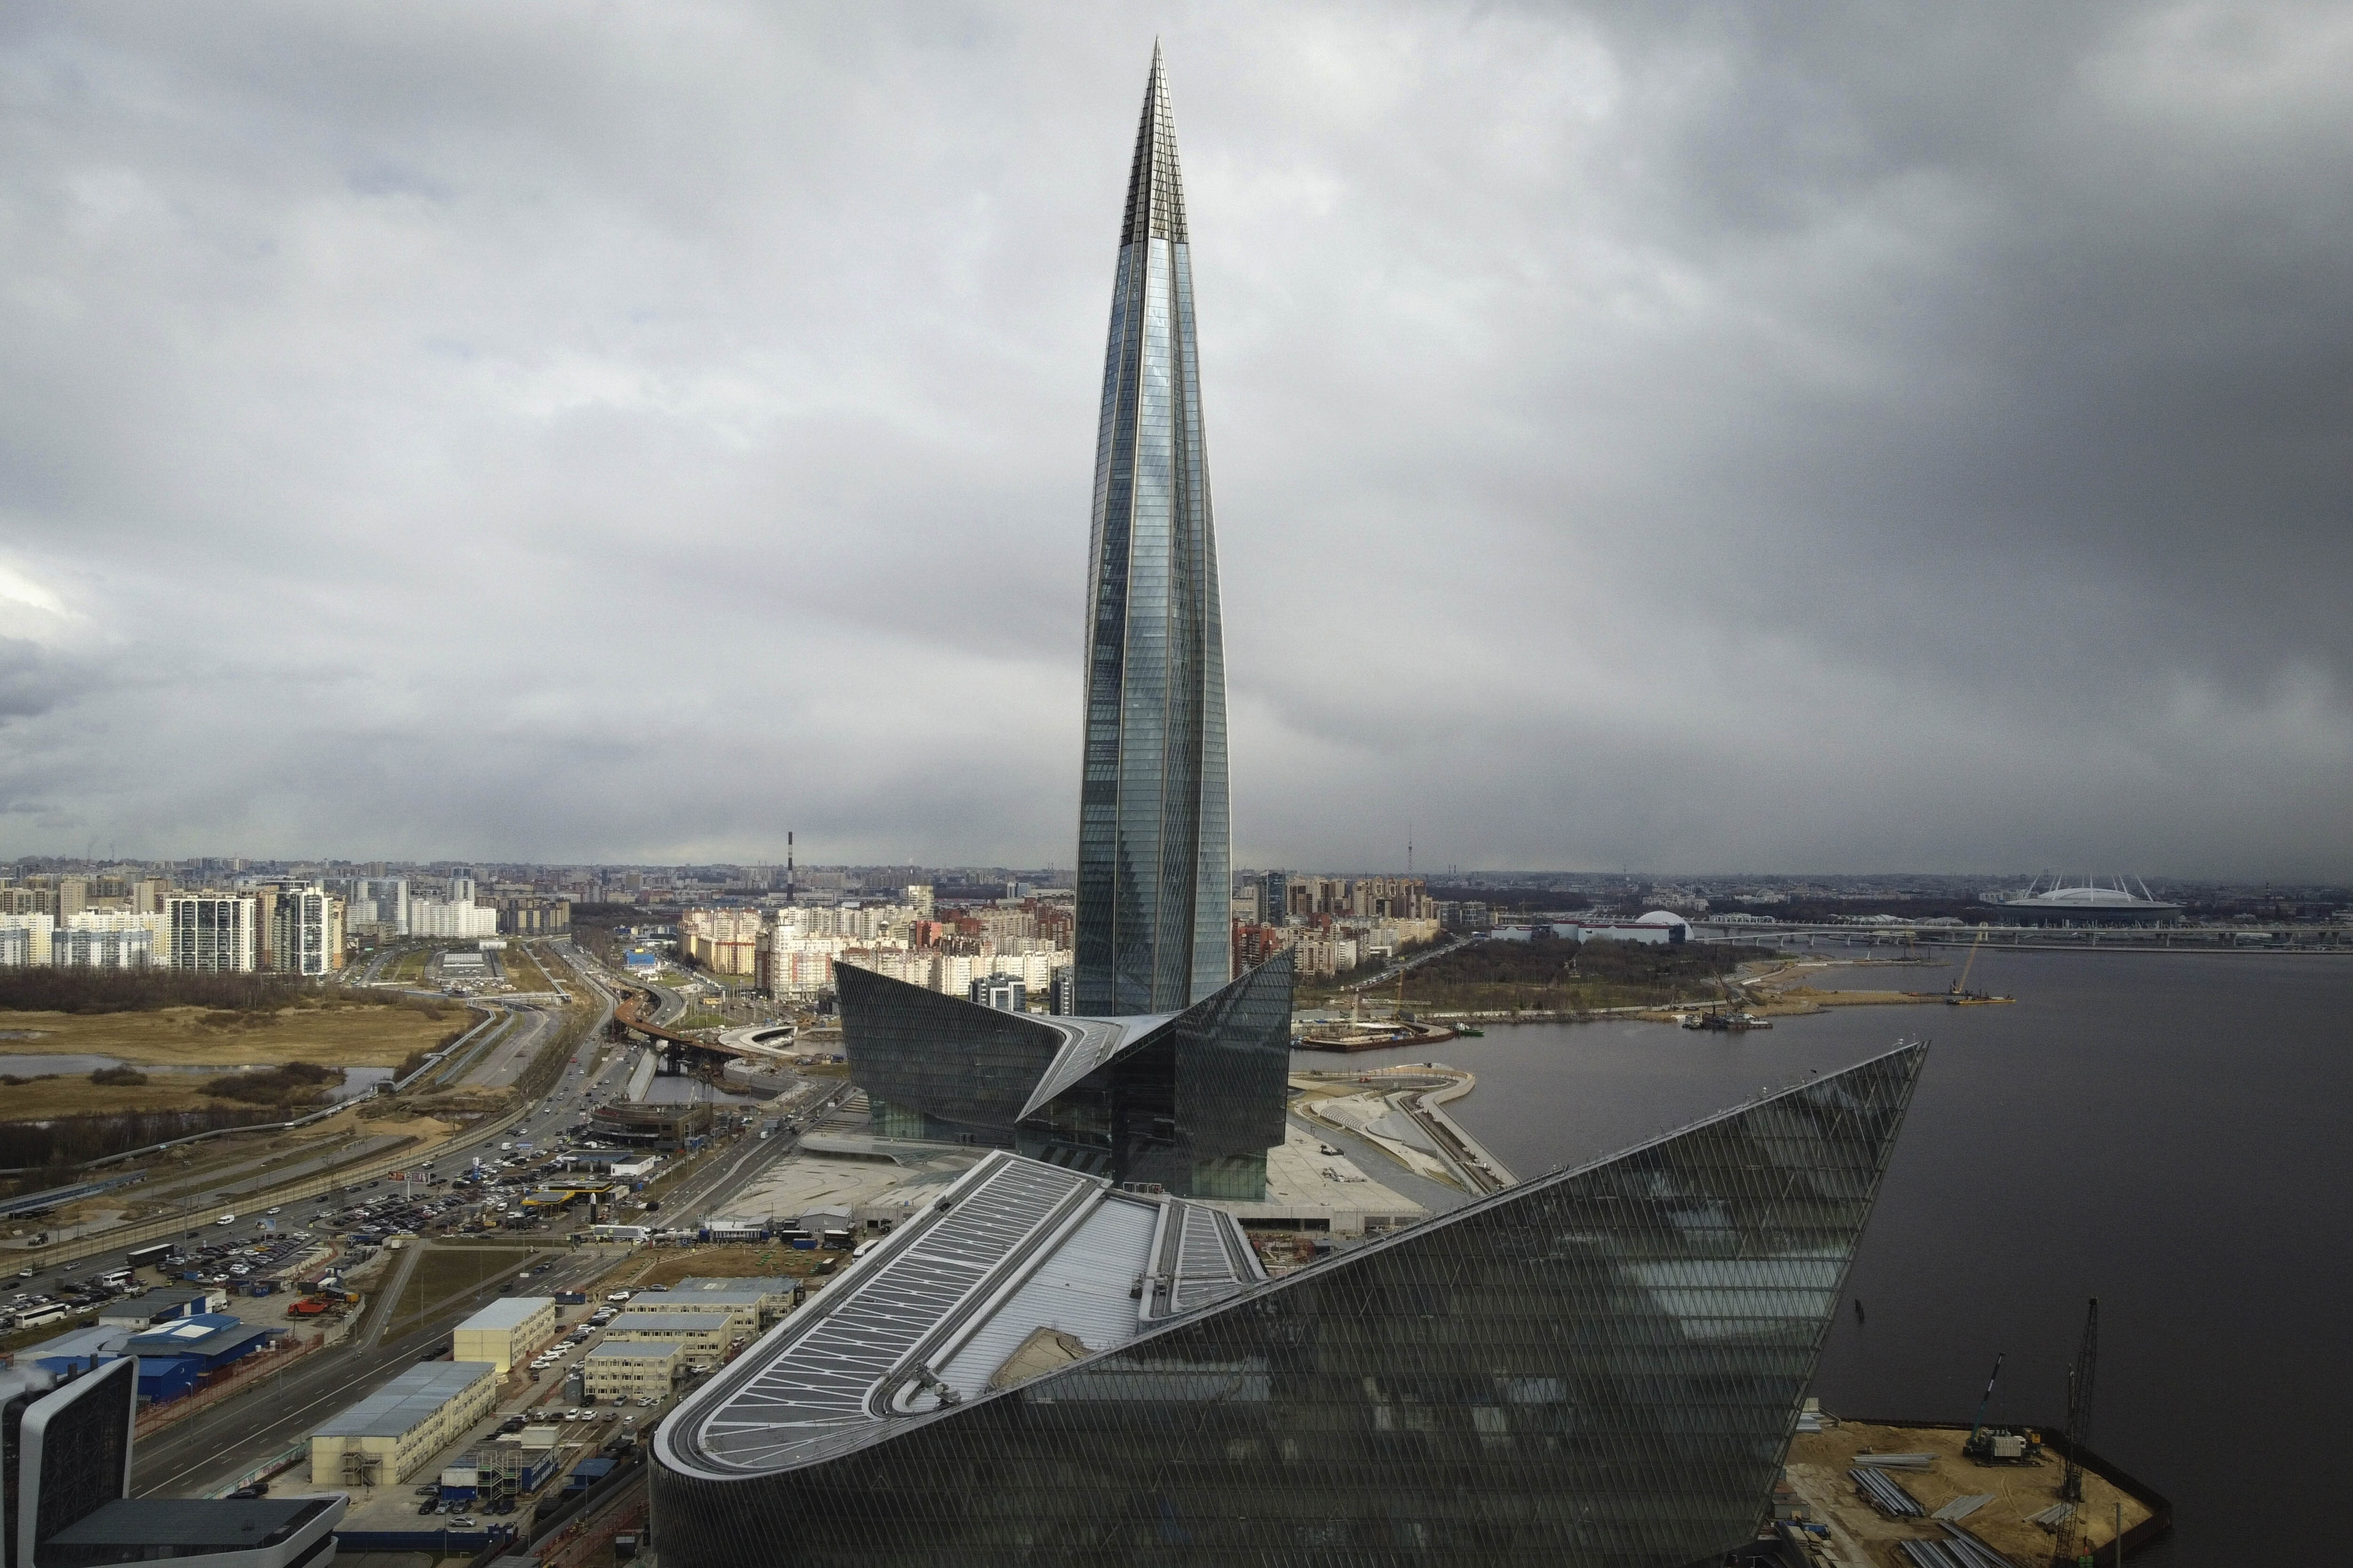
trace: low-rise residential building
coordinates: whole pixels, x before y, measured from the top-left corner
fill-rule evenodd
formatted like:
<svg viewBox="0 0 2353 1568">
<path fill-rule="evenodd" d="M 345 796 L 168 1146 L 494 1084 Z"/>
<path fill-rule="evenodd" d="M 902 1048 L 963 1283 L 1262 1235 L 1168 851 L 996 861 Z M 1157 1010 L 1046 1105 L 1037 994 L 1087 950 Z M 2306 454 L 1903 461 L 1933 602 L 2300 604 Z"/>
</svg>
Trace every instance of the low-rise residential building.
<svg viewBox="0 0 2353 1568">
<path fill-rule="evenodd" d="M 655 1340 L 674 1341 L 685 1347 L 691 1360 L 715 1363 L 736 1334 L 748 1331 L 742 1325 L 746 1320 L 740 1315 L 716 1309 L 705 1310 L 626 1311 L 610 1321 L 603 1342 Z"/>
<path fill-rule="evenodd" d="M 732 1310 L 748 1304 L 756 1312 L 752 1324 L 756 1329 L 766 1329 L 792 1308 L 797 1282 L 789 1277 L 771 1276 L 736 1277 L 696 1277 L 681 1279 L 664 1291 L 639 1294 L 638 1300 L 691 1301 L 699 1304 L 723 1302 Z"/>
<path fill-rule="evenodd" d="M 458 1325 L 453 1334 L 452 1353 L 456 1360 L 491 1363 L 501 1378 L 516 1364 L 525 1361 L 554 1334 L 557 1314 L 553 1297 L 505 1297 L 484 1307 Z"/>
<path fill-rule="evenodd" d="M 316 1487 L 400 1485 L 495 1407 L 499 1375 L 490 1362 L 436 1362 L 412 1366 L 377 1391 L 329 1419 L 311 1436 L 311 1483 Z"/>
<path fill-rule="evenodd" d="M 617 1340 L 608 1337 L 580 1362 L 583 1393 L 592 1403 L 648 1397 L 665 1398 L 687 1367 L 690 1352 L 688 1343 L 678 1339 L 634 1338 Z"/>
</svg>

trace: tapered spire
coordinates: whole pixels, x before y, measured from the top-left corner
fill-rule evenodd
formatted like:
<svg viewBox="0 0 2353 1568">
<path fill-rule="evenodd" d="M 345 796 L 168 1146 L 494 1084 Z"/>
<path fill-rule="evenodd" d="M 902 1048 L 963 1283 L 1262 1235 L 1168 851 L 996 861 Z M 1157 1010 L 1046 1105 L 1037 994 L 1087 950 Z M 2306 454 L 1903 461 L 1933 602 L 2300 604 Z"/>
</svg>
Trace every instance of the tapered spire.
<svg viewBox="0 0 2353 1568">
<path fill-rule="evenodd" d="M 1088 657 L 1073 981 L 1078 1012 L 1098 1016 L 1176 1013 L 1217 993 L 1231 979 L 1230 845 L 1222 637 L 1187 226 L 1164 62 L 1155 42 L 1135 148 L 1114 282 L 1100 411 L 1087 616 Z"/>
<path fill-rule="evenodd" d="M 1159 238 L 1182 243 L 1187 239 L 1173 115 L 1169 100 L 1161 48 L 1155 39 L 1134 158 L 1121 243 L 1123 247 L 1144 238 Z"/>
</svg>

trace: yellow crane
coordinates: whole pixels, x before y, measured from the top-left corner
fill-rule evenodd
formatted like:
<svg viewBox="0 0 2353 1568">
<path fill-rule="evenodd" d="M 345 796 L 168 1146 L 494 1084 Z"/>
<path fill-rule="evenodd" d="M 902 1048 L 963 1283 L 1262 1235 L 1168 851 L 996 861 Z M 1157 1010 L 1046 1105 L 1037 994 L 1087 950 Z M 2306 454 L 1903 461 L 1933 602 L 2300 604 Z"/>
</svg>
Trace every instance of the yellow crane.
<svg viewBox="0 0 2353 1568">
<path fill-rule="evenodd" d="M 1968 1005 L 2010 1003 L 2015 1001 L 2015 997 L 1978 993 L 1968 990 L 1968 984 L 1977 957 L 1984 943 L 1987 929 L 1980 925 L 1961 974 L 1953 982 L 1944 998 L 1948 1005 Z"/>
</svg>

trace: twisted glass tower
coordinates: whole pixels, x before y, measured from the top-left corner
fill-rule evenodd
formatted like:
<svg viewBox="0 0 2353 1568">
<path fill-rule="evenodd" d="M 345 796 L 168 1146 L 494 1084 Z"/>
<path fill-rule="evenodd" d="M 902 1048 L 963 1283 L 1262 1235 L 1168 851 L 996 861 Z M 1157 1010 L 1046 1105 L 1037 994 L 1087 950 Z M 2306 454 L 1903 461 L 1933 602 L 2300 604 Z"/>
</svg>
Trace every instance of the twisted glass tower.
<svg viewBox="0 0 2353 1568">
<path fill-rule="evenodd" d="M 1188 243 L 1173 122 L 1161 57 L 1155 44 L 1133 163 L 1110 318 L 1092 507 L 1084 738 L 1078 870 L 1074 1012 L 1100 1017 L 1177 1012 L 1217 993 L 1230 979 L 1230 871 L 1224 671 L 1214 538 L 1203 437 Z"/>
</svg>

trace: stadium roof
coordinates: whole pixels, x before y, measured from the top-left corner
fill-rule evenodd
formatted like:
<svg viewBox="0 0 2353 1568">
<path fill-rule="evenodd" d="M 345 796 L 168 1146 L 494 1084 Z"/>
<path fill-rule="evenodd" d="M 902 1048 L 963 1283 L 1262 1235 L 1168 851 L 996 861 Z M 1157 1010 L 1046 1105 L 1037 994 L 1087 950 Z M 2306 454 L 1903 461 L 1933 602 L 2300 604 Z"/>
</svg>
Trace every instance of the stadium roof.
<svg viewBox="0 0 2353 1568">
<path fill-rule="evenodd" d="M 691 1450 L 702 1469 L 746 1475 L 784 1468 L 864 1440 L 892 1422 L 921 1416 L 1078 1357 L 1112 1348 L 1167 1319 L 1229 1297 L 1266 1278 L 1231 1216 L 1200 1205 L 1115 1190 L 1107 1180 L 995 1150 L 944 1194 L 751 1348 L 662 1428 L 666 1439 Z"/>
</svg>

